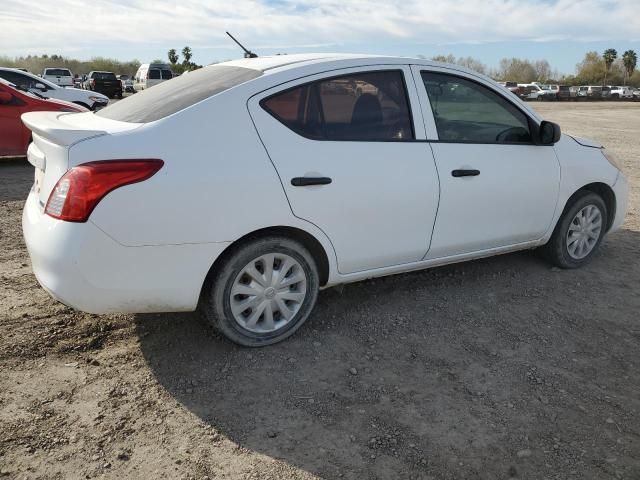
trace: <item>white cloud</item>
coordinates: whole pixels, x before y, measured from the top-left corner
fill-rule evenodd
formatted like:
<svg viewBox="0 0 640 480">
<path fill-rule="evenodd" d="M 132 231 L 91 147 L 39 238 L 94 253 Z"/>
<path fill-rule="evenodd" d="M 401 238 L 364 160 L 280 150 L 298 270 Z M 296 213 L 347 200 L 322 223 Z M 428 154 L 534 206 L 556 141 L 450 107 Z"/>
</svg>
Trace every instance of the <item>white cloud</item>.
<svg viewBox="0 0 640 480">
<path fill-rule="evenodd" d="M 116 51 L 156 46 L 163 51 L 167 45 L 191 45 L 201 49 L 230 49 L 231 45 L 223 32 L 229 30 L 235 33 L 254 50 L 300 48 L 331 50 L 332 46 L 351 44 L 379 45 L 396 42 L 434 44 L 477 43 L 520 40 L 533 41 L 566 40 L 580 41 L 621 40 L 637 43 L 640 36 L 640 0 L 528 0 L 382 1 L 378 0 L 275 0 L 269 1 L 169 0 L 42 0 L 35 2 L 20 0 L 3 0 L 0 16 L 0 53 L 8 55 L 53 52 L 63 53 L 80 52 L 83 57 L 91 56 L 91 48 L 113 46 Z"/>
</svg>

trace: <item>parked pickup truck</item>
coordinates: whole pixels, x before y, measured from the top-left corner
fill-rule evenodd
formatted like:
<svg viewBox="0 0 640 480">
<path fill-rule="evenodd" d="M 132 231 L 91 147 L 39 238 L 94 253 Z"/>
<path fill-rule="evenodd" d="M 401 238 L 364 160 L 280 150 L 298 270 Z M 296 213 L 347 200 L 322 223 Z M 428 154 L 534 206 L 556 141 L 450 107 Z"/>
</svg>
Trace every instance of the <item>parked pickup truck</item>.
<svg viewBox="0 0 640 480">
<path fill-rule="evenodd" d="M 45 68 L 42 75 L 42 78 L 62 87 L 73 87 L 73 74 L 69 69 L 65 68 Z"/>
<path fill-rule="evenodd" d="M 122 84 L 113 72 L 101 71 L 92 71 L 87 75 L 86 89 L 101 93 L 110 98 L 122 98 L 123 89 L 122 88 Z"/>
<path fill-rule="evenodd" d="M 611 96 L 612 99 L 632 99 L 634 95 L 632 89 L 626 86 L 610 86 Z"/>
</svg>

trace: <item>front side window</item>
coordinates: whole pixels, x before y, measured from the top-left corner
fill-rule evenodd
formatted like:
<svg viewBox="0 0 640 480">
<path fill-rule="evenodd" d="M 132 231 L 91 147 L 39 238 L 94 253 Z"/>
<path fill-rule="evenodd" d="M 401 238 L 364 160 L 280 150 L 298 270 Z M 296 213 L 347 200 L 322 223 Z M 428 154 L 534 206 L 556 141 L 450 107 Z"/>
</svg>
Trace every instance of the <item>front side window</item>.
<svg viewBox="0 0 640 480">
<path fill-rule="evenodd" d="M 440 141 L 448 142 L 489 143 L 507 144 L 532 142 L 527 116 L 506 99 L 484 86 L 463 78 L 442 73 L 422 72 L 421 74 L 431 105 Z"/>
<path fill-rule="evenodd" d="M 321 140 L 370 141 L 398 141 L 414 139 L 414 135 L 409 105 L 402 71 L 378 71 L 360 73 L 325 79 L 303 85 L 273 95 L 260 102 L 264 109 L 289 128 L 299 134 L 309 138 Z"/>
</svg>

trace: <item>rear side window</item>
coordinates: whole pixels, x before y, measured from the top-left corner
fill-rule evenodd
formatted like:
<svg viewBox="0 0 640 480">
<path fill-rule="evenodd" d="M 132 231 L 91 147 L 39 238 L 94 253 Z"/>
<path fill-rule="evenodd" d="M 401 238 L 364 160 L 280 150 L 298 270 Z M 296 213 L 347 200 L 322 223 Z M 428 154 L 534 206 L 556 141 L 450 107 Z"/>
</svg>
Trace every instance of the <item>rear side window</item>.
<svg viewBox="0 0 640 480">
<path fill-rule="evenodd" d="M 224 65 L 212 65 L 166 81 L 144 90 L 98 111 L 96 115 L 115 120 L 138 123 L 151 122 L 168 116 L 233 87 L 256 78 L 262 75 L 262 71 L 248 68 Z"/>
<path fill-rule="evenodd" d="M 148 73 L 148 78 L 151 79 L 160 79 L 161 77 L 161 73 L 159 69 L 150 69 Z"/>
<path fill-rule="evenodd" d="M 431 105 L 440 141 L 467 143 L 532 143 L 527 116 L 508 100 L 484 86 L 466 79 L 452 75 L 429 72 L 422 72 L 421 74 Z"/>
<path fill-rule="evenodd" d="M 402 71 L 380 71 L 376 72 L 366 72 L 321 80 L 286 90 L 262 100 L 261 106 L 279 121 L 295 132 L 308 138 L 322 140 L 365 141 L 398 141 L 414 139 L 414 134 L 409 105 Z"/>
<path fill-rule="evenodd" d="M 173 76 L 171 71 L 167 69 L 162 69 L 161 72 L 161 77 L 163 80 L 167 80 L 172 78 Z"/>
</svg>

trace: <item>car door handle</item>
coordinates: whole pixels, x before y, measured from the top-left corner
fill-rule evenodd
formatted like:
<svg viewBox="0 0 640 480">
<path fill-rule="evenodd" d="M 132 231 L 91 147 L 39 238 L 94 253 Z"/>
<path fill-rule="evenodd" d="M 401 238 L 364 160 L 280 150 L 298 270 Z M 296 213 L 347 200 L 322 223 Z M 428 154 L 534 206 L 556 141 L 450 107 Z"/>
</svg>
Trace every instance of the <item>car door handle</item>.
<svg viewBox="0 0 640 480">
<path fill-rule="evenodd" d="M 478 176 L 480 173 L 480 171 L 475 169 L 456 169 L 451 172 L 452 176 L 455 177 Z"/>
<path fill-rule="evenodd" d="M 332 183 L 332 179 L 328 177 L 296 177 L 291 180 L 291 185 L 298 187 L 303 186 L 322 185 L 326 185 Z"/>
</svg>

